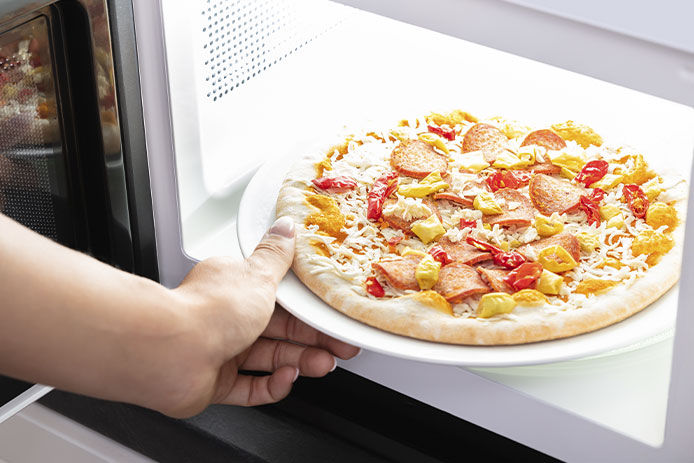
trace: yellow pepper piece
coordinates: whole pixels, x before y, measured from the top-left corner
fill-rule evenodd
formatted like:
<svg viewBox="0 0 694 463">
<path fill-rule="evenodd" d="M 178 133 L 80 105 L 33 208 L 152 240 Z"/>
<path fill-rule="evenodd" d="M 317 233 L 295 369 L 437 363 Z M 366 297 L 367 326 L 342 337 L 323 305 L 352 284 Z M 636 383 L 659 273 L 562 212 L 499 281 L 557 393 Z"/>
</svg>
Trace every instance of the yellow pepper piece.
<svg viewBox="0 0 694 463">
<path fill-rule="evenodd" d="M 538 255 L 538 262 L 546 269 L 552 272 L 564 272 L 572 269 L 578 265 L 571 255 L 560 245 L 555 245 L 542 249 Z"/>
<path fill-rule="evenodd" d="M 401 128 L 390 129 L 390 135 L 402 142 L 410 140 L 409 139 L 409 135 L 408 137 L 409 131 L 407 129 Z"/>
<path fill-rule="evenodd" d="M 426 256 L 427 254 L 426 252 L 419 250 L 414 249 L 408 246 L 402 250 L 401 255 L 402 257 L 409 255 Z"/>
<path fill-rule="evenodd" d="M 499 244 L 499 248 L 506 252 L 508 252 L 510 249 L 510 243 L 507 241 L 503 241 Z"/>
<path fill-rule="evenodd" d="M 619 214 L 620 214 L 620 209 L 617 207 L 613 205 L 604 205 L 599 208 L 600 215 L 602 220 L 608 220 L 613 217 Z"/>
<path fill-rule="evenodd" d="M 646 218 L 646 223 L 655 229 L 665 225 L 667 227 L 665 231 L 670 232 L 678 225 L 678 218 L 676 209 L 674 207 L 662 202 L 655 202 L 650 205 L 647 211 Z"/>
<path fill-rule="evenodd" d="M 543 156 L 546 152 L 546 148 L 533 145 L 527 145 L 529 146 L 520 147 L 516 153 L 517 157 L 523 161 L 529 163 L 528 165 L 533 165 L 536 161 L 537 153 L 540 152 Z"/>
<path fill-rule="evenodd" d="M 419 139 L 437 148 L 447 154 L 449 153 L 449 150 L 445 143 L 441 137 L 433 133 L 429 132 L 425 132 L 418 135 Z"/>
<path fill-rule="evenodd" d="M 483 226 L 484 229 L 488 230 L 492 230 L 492 226 L 490 224 L 484 223 Z"/>
<path fill-rule="evenodd" d="M 551 159 L 551 163 L 555 165 L 569 170 L 573 172 L 580 172 L 586 162 L 583 157 L 576 154 L 570 154 L 565 152 L 561 152 L 552 158 Z"/>
<path fill-rule="evenodd" d="M 508 120 L 498 116 L 495 116 L 490 119 L 495 122 L 499 129 L 510 139 L 520 137 L 532 130 L 530 127 L 526 126 L 515 120 Z"/>
<path fill-rule="evenodd" d="M 648 166 L 641 154 L 632 155 L 627 158 L 633 159 L 633 165 L 624 172 L 619 172 L 623 177 L 622 182 L 625 184 L 636 184 L 640 185 L 657 176 Z"/>
<path fill-rule="evenodd" d="M 565 140 L 575 141 L 578 144 L 584 148 L 588 148 L 590 145 L 601 146 L 603 142 L 602 138 L 591 128 L 582 124 L 578 124 L 570 120 L 565 122 L 552 125 L 550 128 Z"/>
<path fill-rule="evenodd" d="M 545 269 L 541 274 L 536 284 L 536 289 L 544 294 L 555 295 L 559 294 L 564 282 L 562 277 L 552 272 Z"/>
<path fill-rule="evenodd" d="M 411 231 L 416 234 L 425 245 L 443 235 L 446 231 L 436 215 L 437 214 L 432 214 L 428 219 L 416 221 L 411 227 Z"/>
<path fill-rule="evenodd" d="M 596 267 L 600 269 L 601 269 L 608 266 L 616 269 L 620 269 L 626 265 L 623 264 L 618 260 L 612 257 L 607 257 Z"/>
<path fill-rule="evenodd" d="M 417 266 L 415 274 L 416 279 L 421 290 L 429 290 L 435 285 L 438 280 L 439 272 L 442 263 L 436 261 L 429 253 L 422 258 Z"/>
<path fill-rule="evenodd" d="M 597 234 L 586 232 L 580 232 L 575 235 L 579 242 L 582 251 L 590 253 L 600 246 L 599 238 Z"/>
<path fill-rule="evenodd" d="M 559 233 L 563 231 L 564 226 L 562 222 L 548 218 L 544 216 L 538 215 L 535 220 L 534 226 L 540 236 L 545 237 L 552 236 Z"/>
<path fill-rule="evenodd" d="M 488 318 L 495 315 L 508 313 L 512 312 L 516 305 L 516 301 L 507 293 L 498 292 L 496 293 L 492 293 L 484 294 L 481 298 L 477 309 L 476 316 L 482 318 Z"/>
<path fill-rule="evenodd" d="M 438 293 L 432 290 L 426 290 L 424 291 L 420 291 L 410 295 L 406 296 L 416 300 L 438 311 L 448 315 L 453 316 L 454 314 L 451 304 L 442 296 Z"/>
<path fill-rule="evenodd" d="M 669 236 L 653 230 L 646 230 L 637 235 L 632 244 L 632 252 L 635 257 L 643 254 L 649 255 L 646 261 L 649 265 L 655 265 L 661 256 L 671 250 L 674 245 L 674 240 Z"/>
<path fill-rule="evenodd" d="M 485 161 L 482 151 L 473 151 L 461 155 L 459 163 L 461 169 L 477 173 L 490 166 L 489 162 Z"/>
<path fill-rule="evenodd" d="M 594 294 L 598 294 L 606 291 L 610 289 L 618 284 L 618 282 L 614 281 L 599 279 L 585 279 L 579 283 L 575 290 L 576 293 L 581 294 L 587 295 Z"/>
<path fill-rule="evenodd" d="M 655 177 L 642 185 L 642 189 L 648 198 L 651 202 L 655 201 L 660 194 L 664 189 L 660 187 L 662 180 L 660 177 Z"/>
<path fill-rule="evenodd" d="M 347 234 L 343 230 L 346 224 L 346 220 L 344 216 L 341 212 L 334 198 L 325 195 L 317 194 L 313 194 L 306 197 L 306 202 L 318 210 L 310 214 L 305 221 L 305 225 L 317 225 L 321 233 L 334 237 L 340 242 L 346 238 Z"/>
<path fill-rule="evenodd" d="M 564 167 L 561 167 L 560 176 L 567 179 L 572 180 L 576 177 L 577 173 Z"/>
<path fill-rule="evenodd" d="M 326 157 L 321 161 L 315 164 L 316 172 L 317 174 L 317 178 L 322 177 L 323 177 L 325 171 L 329 171 L 332 170 L 332 165 L 331 161 L 329 157 Z"/>
<path fill-rule="evenodd" d="M 524 289 L 511 295 L 518 305 L 541 305 L 547 302 L 546 296 L 541 292 L 535 289 Z"/>
<path fill-rule="evenodd" d="M 616 228 L 623 229 L 625 226 L 624 218 L 622 213 L 620 212 L 619 214 L 612 217 L 607 221 L 606 226 L 609 228 Z"/>
<path fill-rule="evenodd" d="M 531 160 L 527 155 L 522 158 L 511 152 L 506 150 L 499 154 L 493 164 L 492 163 L 493 167 L 507 169 L 518 169 L 526 167 L 532 165 L 534 162 L 534 153 Z"/>
<path fill-rule="evenodd" d="M 623 181 L 623 176 L 616 174 L 611 174 L 607 173 L 603 178 L 596 182 L 590 185 L 590 188 L 599 188 L 607 191 L 612 188 L 613 188 Z"/>
<path fill-rule="evenodd" d="M 436 171 L 431 173 L 417 183 L 401 185 L 398 189 L 398 192 L 401 196 L 423 198 L 440 190 L 448 188 L 449 184 L 445 183 L 441 177 L 440 172 Z"/>
<path fill-rule="evenodd" d="M 476 196 L 473 202 L 473 207 L 478 210 L 479 210 L 485 215 L 492 215 L 504 213 L 500 206 L 496 202 L 494 197 L 491 193 L 487 192 L 482 192 Z"/>
<path fill-rule="evenodd" d="M 428 123 L 432 122 L 438 125 L 442 125 L 446 124 L 452 127 L 458 124 L 465 122 L 477 122 L 478 120 L 476 117 L 466 112 L 459 110 L 454 110 L 447 114 L 433 113 L 433 112 L 425 118 Z"/>
</svg>

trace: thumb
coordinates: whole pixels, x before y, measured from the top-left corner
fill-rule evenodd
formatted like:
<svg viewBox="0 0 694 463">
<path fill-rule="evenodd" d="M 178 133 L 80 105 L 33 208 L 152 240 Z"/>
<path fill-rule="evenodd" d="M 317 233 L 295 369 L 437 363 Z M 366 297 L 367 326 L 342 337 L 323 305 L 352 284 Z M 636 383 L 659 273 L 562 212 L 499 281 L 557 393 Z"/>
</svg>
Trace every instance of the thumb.
<svg viewBox="0 0 694 463">
<path fill-rule="evenodd" d="M 259 278 L 262 282 L 266 282 L 276 287 L 291 265 L 293 259 L 295 246 L 295 226 L 293 220 L 289 217 L 284 216 L 276 220 L 256 248 L 253 253 L 245 262 L 248 273 L 254 277 Z"/>
</svg>

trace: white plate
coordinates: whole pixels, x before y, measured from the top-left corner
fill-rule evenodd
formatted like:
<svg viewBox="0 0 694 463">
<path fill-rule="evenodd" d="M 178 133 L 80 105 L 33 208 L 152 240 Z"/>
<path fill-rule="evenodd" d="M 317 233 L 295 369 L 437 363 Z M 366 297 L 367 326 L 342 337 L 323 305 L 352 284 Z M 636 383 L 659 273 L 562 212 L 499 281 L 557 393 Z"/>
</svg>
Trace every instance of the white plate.
<svg viewBox="0 0 694 463">
<path fill-rule="evenodd" d="M 290 271 L 280 284 L 277 293 L 277 301 L 290 312 L 300 319 L 323 332 L 354 345 L 381 353 L 418 361 L 480 367 L 516 366 L 548 363 L 605 354 L 643 347 L 672 335 L 679 291 L 677 285 L 649 307 L 622 322 L 597 331 L 565 339 L 513 346 L 461 346 L 424 341 L 386 332 L 350 318 L 329 306 L 313 293 Z M 238 236 L 243 256 L 249 256 L 275 218 L 275 202 L 283 179 L 293 162 L 307 149 L 311 149 L 312 144 L 298 144 L 262 166 L 251 180 L 241 200 L 238 217 Z"/>
</svg>

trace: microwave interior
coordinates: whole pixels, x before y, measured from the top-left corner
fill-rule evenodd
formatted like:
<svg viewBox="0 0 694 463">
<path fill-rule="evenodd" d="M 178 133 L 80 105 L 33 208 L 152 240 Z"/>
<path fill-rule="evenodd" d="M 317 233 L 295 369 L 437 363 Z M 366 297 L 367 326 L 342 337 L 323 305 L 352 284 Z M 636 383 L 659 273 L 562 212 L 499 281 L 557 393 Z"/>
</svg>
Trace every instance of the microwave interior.
<svg viewBox="0 0 694 463">
<path fill-rule="evenodd" d="M 677 102 L 489 48 L 344 5 L 327 1 L 275 2 L 245 2 L 218 1 L 184 8 L 162 1 L 162 21 L 165 36 L 181 232 L 180 243 L 184 254 L 195 261 L 220 253 L 239 256 L 236 215 L 248 183 L 261 166 L 283 156 L 295 156 L 348 127 L 368 121 L 398 121 L 408 114 L 454 109 L 548 124 L 558 120 L 577 120 L 654 154 L 654 164 L 666 167 L 675 151 L 678 169 L 688 177 L 692 166 L 694 113 L 691 100 L 681 94 Z M 500 367 L 428 366 L 421 371 L 452 383 L 450 389 L 426 390 L 433 385 L 394 370 L 412 368 L 407 361 L 369 352 L 365 357 L 341 367 L 453 414 L 470 418 L 469 401 L 461 401 L 454 390 L 458 371 L 475 374 L 480 380 L 476 387 L 506 388 L 568 413 L 650 448 L 662 447 L 667 423 L 678 286 L 663 296 L 669 307 L 659 334 L 607 352 L 559 361 Z M 485 408 L 475 415 L 478 423 L 498 423 Z M 403 11 L 380 4 L 371 8 L 397 16 Z M 163 281 L 173 284 L 183 275 L 162 271 Z M 418 2 L 407 3 L 416 16 Z M 369 10 L 363 2 L 347 2 Z"/>
</svg>

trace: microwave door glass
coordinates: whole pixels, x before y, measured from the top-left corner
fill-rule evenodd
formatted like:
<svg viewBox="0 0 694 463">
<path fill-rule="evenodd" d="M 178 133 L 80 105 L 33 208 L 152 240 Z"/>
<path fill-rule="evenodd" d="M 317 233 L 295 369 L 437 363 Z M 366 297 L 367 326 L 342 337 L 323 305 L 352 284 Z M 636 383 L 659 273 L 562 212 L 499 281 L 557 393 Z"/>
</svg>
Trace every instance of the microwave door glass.
<svg viewBox="0 0 694 463">
<path fill-rule="evenodd" d="M 0 34 L 0 212 L 45 236 L 68 245 L 73 245 L 73 232 L 70 218 L 66 180 L 67 176 L 59 118 L 59 105 L 52 61 L 48 19 L 42 15 Z"/>
</svg>

